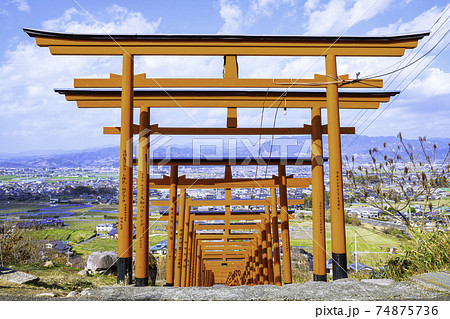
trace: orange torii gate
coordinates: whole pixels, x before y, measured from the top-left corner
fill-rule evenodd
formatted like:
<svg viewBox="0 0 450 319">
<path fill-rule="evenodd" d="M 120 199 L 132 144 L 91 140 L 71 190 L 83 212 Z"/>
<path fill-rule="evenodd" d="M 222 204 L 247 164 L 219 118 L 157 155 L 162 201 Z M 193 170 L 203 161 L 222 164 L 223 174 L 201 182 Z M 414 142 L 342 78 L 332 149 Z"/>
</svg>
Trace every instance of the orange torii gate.
<svg viewBox="0 0 450 319">
<path fill-rule="evenodd" d="M 180 275 L 174 277 L 179 279 L 174 281 L 176 286 L 187 286 L 190 284 L 184 281 L 186 271 L 190 266 L 190 261 L 187 259 L 192 255 L 189 250 L 193 244 L 202 246 L 198 249 L 204 248 L 205 256 L 202 260 L 214 259 L 218 263 L 217 258 L 221 258 L 222 262 L 218 268 L 223 270 L 223 262 L 228 265 L 227 261 L 228 257 L 235 261 L 239 259 L 234 252 L 226 253 L 223 251 L 242 249 L 248 254 L 248 245 L 255 245 L 250 242 L 236 242 L 236 240 L 252 240 L 256 234 L 230 233 L 230 230 L 239 230 L 243 231 L 253 229 L 259 229 L 258 247 L 261 249 L 262 260 L 260 265 L 265 278 L 261 283 L 268 284 L 274 284 L 274 268 L 275 270 L 275 285 L 281 285 L 281 270 L 280 265 L 279 248 L 274 251 L 276 263 L 272 265 L 272 242 L 270 234 L 270 214 L 274 215 L 275 221 L 274 226 L 278 236 L 278 219 L 277 215 L 281 215 L 281 211 L 278 213 L 271 213 L 267 203 L 273 201 L 266 198 L 266 209 L 265 213 L 256 212 L 232 212 L 227 216 L 225 212 L 223 214 L 218 212 L 191 212 L 188 203 L 184 204 L 181 203 L 180 210 L 180 214 L 183 214 L 183 209 L 190 213 L 184 215 L 185 224 L 183 228 L 178 225 L 178 231 L 186 234 L 186 229 L 188 229 L 188 236 L 190 240 L 184 239 L 182 248 L 177 244 L 178 250 L 177 254 L 182 255 L 178 260 L 182 260 L 182 265 L 178 263 L 176 271 L 182 272 L 180 284 Z M 156 201 L 157 204 L 168 205 L 167 201 Z M 207 230 L 221 233 L 208 233 L 200 232 Z M 168 220 L 168 215 L 161 217 L 161 220 Z M 274 236 L 275 239 L 274 244 L 278 244 L 278 237 Z M 230 223 L 231 220 L 240 220 L 240 222 Z M 208 249 L 214 251 L 209 254 L 207 252 Z M 206 242 L 201 242 L 201 240 L 209 240 Z M 228 268 L 226 272 L 233 271 Z M 183 235 L 179 233 L 180 239 Z M 197 199 L 192 202 L 198 202 Z M 219 223 L 216 221 L 224 221 Z"/>
<path fill-rule="evenodd" d="M 270 216 L 268 207 L 272 207 L 272 211 L 277 211 L 277 202 L 267 198 L 258 200 L 252 199 L 232 199 L 230 185 L 221 184 L 213 188 L 226 188 L 226 195 L 225 199 L 203 200 L 193 200 L 190 198 L 186 199 L 186 189 L 189 184 L 185 184 L 181 190 L 180 200 L 179 198 L 178 238 L 177 243 L 181 243 L 182 233 L 190 227 L 189 223 L 194 220 L 203 220 L 207 219 L 220 220 L 224 220 L 224 226 L 208 226 L 212 229 L 231 229 L 231 220 L 264 220 L 263 216 L 252 214 L 236 214 L 231 211 L 230 207 L 235 206 L 252 205 L 250 206 L 263 205 L 266 207 L 267 218 L 269 223 Z M 281 222 L 282 240 L 285 250 L 283 261 L 285 272 L 285 283 L 291 283 L 291 278 L 289 245 L 289 230 L 287 214 L 287 204 L 294 205 L 302 204 L 304 200 L 298 199 L 287 199 L 287 192 L 283 190 L 286 184 L 291 187 L 307 187 L 310 183 L 310 179 L 293 178 L 289 175 L 286 180 L 290 183 L 270 185 L 263 183 L 274 179 L 259 180 L 261 179 L 251 180 L 254 183 L 242 179 L 240 183 L 244 183 L 242 187 L 250 186 L 256 188 L 262 187 L 260 183 L 267 187 L 273 189 L 271 196 L 276 197 L 275 188 L 280 188 L 280 196 L 277 201 L 281 208 L 280 212 Z M 190 214 L 186 214 L 186 210 L 190 210 L 191 207 L 197 207 L 199 206 L 225 206 L 225 213 L 222 215 L 215 214 L 209 215 L 200 214 L 195 215 L 191 221 Z M 158 206 L 164 206 L 169 207 L 173 205 L 171 201 L 167 200 L 152 200 L 151 203 Z M 278 218 L 275 212 L 272 221 L 276 230 L 274 237 L 278 246 Z M 201 180 L 197 180 L 195 184 L 195 188 L 211 188 L 211 182 L 206 182 L 203 186 Z M 175 228 L 175 225 L 171 225 L 176 218 L 171 217 L 161 219 L 169 221 L 168 229 Z M 168 258 L 167 263 L 174 263 L 170 257 L 175 253 L 169 251 L 175 248 L 168 246 Z M 168 267 L 166 273 L 169 282 L 172 278 L 172 274 L 167 273 L 173 270 Z M 229 184 L 238 185 L 238 182 L 229 179 Z M 244 228 L 249 225 L 237 225 L 236 228 Z M 186 234 L 183 239 L 187 241 Z M 175 278 L 175 284 L 177 285 L 177 280 Z M 176 278 L 176 269 L 174 277 Z M 184 227 L 182 224 L 184 220 Z"/>
<path fill-rule="evenodd" d="M 148 136 L 157 133 L 173 134 L 213 135 L 232 133 L 233 134 L 246 135 L 261 134 L 269 132 L 273 134 L 311 134 L 313 138 L 314 175 L 320 174 L 315 179 L 314 185 L 316 204 L 322 213 L 315 213 L 316 218 L 313 245 L 316 257 L 314 272 L 316 280 L 326 280 L 325 236 L 323 206 L 316 202 L 318 197 L 323 198 L 323 177 L 321 139 L 323 134 L 328 133 L 328 127 L 321 125 L 320 114 L 320 108 L 325 106 L 326 98 L 325 93 L 311 92 L 294 92 L 288 96 L 294 107 L 307 107 L 308 103 L 319 104 L 311 109 L 312 118 L 311 125 L 305 125 L 300 128 L 282 128 L 262 129 L 229 127 L 223 128 L 161 128 L 157 125 L 149 125 L 149 107 L 141 106 L 141 120 L 146 117 L 146 124 L 132 127 L 133 133 L 141 133 L 143 148 L 140 147 L 140 154 L 147 154 L 149 147 Z M 346 93 L 339 97 L 344 108 L 377 108 L 381 102 L 387 102 L 391 96 L 398 92 L 371 93 L 362 92 L 358 93 Z M 102 90 L 99 95 L 97 91 L 77 89 L 73 90 L 56 90 L 65 95 L 68 100 L 73 100 L 79 103 L 95 103 L 93 104 L 83 104 L 83 106 L 95 107 L 104 102 L 113 103 L 117 96 L 117 91 Z M 223 106 L 223 102 L 228 105 L 230 97 L 222 92 L 190 92 L 176 91 L 177 96 L 185 98 L 189 106 L 206 105 Z M 254 107 L 251 103 L 260 102 L 263 96 L 260 92 L 231 92 L 231 97 L 237 105 L 245 105 L 249 107 Z M 167 95 L 156 91 L 141 91 L 141 102 L 152 103 L 152 107 L 156 107 L 167 100 Z M 168 258 L 166 283 L 170 285 L 174 282 L 173 271 L 173 264 L 174 258 L 172 254 L 173 249 L 169 249 Z M 171 221 L 169 228 L 168 246 L 173 248 L 175 244 L 174 227 L 175 220 Z M 147 277 L 146 257 L 136 257 L 144 264 L 136 263 L 136 267 L 143 270 L 137 273 Z M 286 278 L 290 278 L 290 259 L 289 246 L 286 245 L 288 253 L 284 255 L 288 261 L 284 262 Z M 120 128 L 104 128 L 104 133 L 113 134 L 120 134 Z M 266 166 L 272 160 L 260 158 L 255 163 Z M 354 128 L 340 128 L 341 134 L 354 133 Z M 177 160 L 178 164 L 183 164 L 191 165 L 192 159 Z M 139 244 L 137 249 L 143 247 L 142 255 L 146 256 L 147 249 L 144 244 Z M 286 229 L 283 233 L 284 241 L 288 241 L 289 236 Z M 233 118 L 228 118 L 228 126 L 235 122 Z M 227 165 L 227 161 L 216 162 L 215 164 Z M 243 159 L 242 163 L 251 164 L 248 159 Z M 303 164 L 312 164 L 311 160 L 307 159 Z M 233 181 L 229 180 L 224 184 L 230 186 Z M 148 214 L 146 208 L 142 213 L 144 217 Z M 142 197 L 141 202 L 148 202 L 146 198 Z M 208 161 L 208 165 L 214 165 L 212 161 Z M 148 165 L 144 164 L 139 172 Z M 171 206 L 175 209 L 175 201 Z M 135 102 L 139 99 L 135 95 Z M 146 241 L 145 236 L 141 241 Z M 211 100 L 205 100 L 206 96 Z M 234 165 L 237 159 L 233 159 Z M 143 227 L 149 224 L 145 222 Z M 284 283 L 290 283 L 289 279 Z M 320 144 L 320 148 L 316 147 Z M 263 186 L 259 184 L 259 188 Z"/>
<path fill-rule="evenodd" d="M 326 97 L 324 93 L 316 92 L 294 92 L 289 94 L 289 103 L 295 107 L 308 107 L 309 103 L 319 104 L 312 108 L 312 125 L 305 125 L 300 128 L 278 128 L 266 129 L 229 127 L 225 128 L 187 128 L 161 128 L 157 125 L 149 125 L 149 107 L 141 106 L 141 121 L 145 118 L 146 124 L 132 127 L 133 133 L 140 133 L 143 147 L 140 151 L 140 155 L 148 153 L 149 145 L 148 136 L 156 133 L 192 135 L 212 135 L 232 133 L 232 134 L 247 135 L 261 134 L 269 132 L 273 134 L 311 134 L 314 140 L 313 145 L 313 153 L 316 176 L 319 168 L 322 173 L 316 178 L 314 183 L 315 197 L 321 196 L 323 199 L 323 186 L 322 149 L 317 147 L 322 136 L 328 132 L 328 126 L 321 126 L 320 113 L 320 108 L 326 106 Z M 262 98 L 267 99 L 268 94 L 264 95 L 260 92 L 232 92 L 210 91 L 206 92 L 176 91 L 173 95 L 188 103 L 184 106 L 212 105 L 217 107 L 227 105 L 232 101 L 238 105 L 244 105 L 248 107 L 253 107 L 262 101 Z M 99 107 L 99 103 L 112 103 L 117 102 L 117 91 L 105 90 L 67 89 L 56 91 L 62 94 L 69 100 L 77 101 L 79 106 L 88 107 Z M 377 108 L 381 102 L 386 102 L 398 92 L 361 92 L 357 93 L 345 93 L 339 98 L 343 108 Z M 323 212 L 324 208 L 316 203 L 321 210 L 322 214 L 315 214 L 317 219 L 322 222 L 316 222 L 313 246 L 316 253 L 316 261 L 315 273 L 318 280 L 324 280 L 326 276 L 325 236 Z M 143 103 L 151 103 L 152 107 L 169 104 L 173 102 L 172 98 L 168 98 L 164 92 L 154 91 L 140 91 L 140 97 L 134 96 L 135 102 L 139 99 Z M 171 286 L 173 279 L 169 276 L 172 272 L 172 263 L 174 259 L 169 249 L 168 262 L 168 272 L 167 284 Z M 174 247 L 175 243 L 172 225 L 169 229 L 169 247 Z M 104 128 L 104 132 L 110 134 L 120 134 L 121 128 L 115 128 Z M 340 128 L 341 134 L 354 133 L 354 128 Z M 257 164 L 264 165 L 270 164 L 271 159 L 258 159 Z M 192 159 L 184 159 L 182 164 L 178 158 L 179 164 L 191 165 Z M 232 126 L 235 118 L 228 118 L 228 126 Z M 216 164 L 227 165 L 226 161 L 216 162 Z M 145 162 L 139 172 L 147 168 Z M 287 241 L 287 232 L 283 231 L 283 235 Z M 247 158 L 241 163 L 250 164 Z M 142 198 L 141 202 L 147 202 L 147 198 Z M 147 269 L 145 264 L 139 269 Z M 146 258 L 140 258 L 144 264 Z M 146 216 L 146 209 L 141 213 Z M 286 268 L 291 263 L 285 262 Z M 214 165 L 209 160 L 208 165 Z M 309 159 L 304 163 L 311 163 Z M 287 268 L 285 273 L 290 274 Z M 237 159 L 232 159 L 234 164 Z M 171 206 L 176 207 L 175 203 Z"/>
<path fill-rule="evenodd" d="M 190 55 L 225 56 L 225 64 L 224 81 L 215 80 L 214 85 L 218 87 L 258 87 L 263 88 L 274 87 L 307 86 L 326 87 L 325 106 L 327 110 L 330 160 L 329 161 L 333 272 L 333 279 L 345 278 L 347 274 L 343 201 L 339 114 L 341 93 L 338 94 L 338 88 L 349 84 L 355 87 L 367 87 L 366 80 L 348 80 L 337 77 L 336 56 L 402 56 L 406 49 L 415 48 L 419 40 L 430 33 L 418 33 L 395 36 L 369 37 L 345 36 L 341 37 L 321 36 L 250 36 L 202 35 L 105 35 L 71 34 L 27 29 L 23 29 L 29 36 L 34 37 L 39 46 L 48 47 L 51 53 L 57 55 L 119 55 L 123 57 L 123 71 L 120 81 L 121 93 L 117 101 L 80 101 L 78 106 L 113 107 L 121 107 L 120 178 L 119 196 L 120 200 L 119 210 L 118 283 L 131 284 L 132 244 L 131 234 L 132 224 L 132 163 L 131 144 L 133 132 L 134 74 L 134 57 L 140 55 Z M 272 87 L 267 81 L 252 82 L 237 78 L 237 56 L 323 56 L 325 60 L 326 77 L 312 81 L 273 81 Z M 320 160 L 321 156 L 314 152 L 314 148 L 321 150 L 321 140 L 313 138 L 313 187 L 321 169 Z M 228 99 L 219 106 L 228 108 L 228 127 L 234 127 L 236 120 L 236 108 L 243 106 Z M 167 80 L 179 87 L 197 87 L 206 86 L 207 79 L 199 79 L 194 83 L 191 79 Z M 145 129 L 150 125 L 145 113 L 151 103 L 136 101 L 138 106 L 142 105 L 140 126 Z M 316 198 L 316 209 L 313 223 L 323 225 L 320 197 Z M 139 153 L 140 184 L 147 179 L 145 176 L 146 168 Z M 312 119 L 320 119 L 320 109 L 312 109 Z M 246 107 L 262 107 L 255 102 L 246 101 Z M 148 203 L 142 202 L 137 209 L 143 213 Z M 138 278 L 136 285 L 146 284 L 146 278 Z M 315 272 L 315 280 L 326 280 L 322 275 Z M 316 126 L 315 136 L 318 137 L 320 126 Z M 140 140 L 144 141 L 148 136 L 143 133 Z M 145 186 L 141 186 L 140 194 L 145 190 Z M 180 95 L 179 100 L 186 101 Z M 314 162 L 318 163 L 315 170 Z"/>
<path fill-rule="evenodd" d="M 229 217 L 231 213 L 230 206 L 239 205 L 267 205 L 267 200 L 232 199 L 231 192 L 231 188 L 273 188 L 271 189 L 279 188 L 280 192 L 280 201 L 279 203 L 282 208 L 282 226 L 283 242 L 287 251 L 284 262 L 285 272 L 285 282 L 290 284 L 291 278 L 289 244 L 289 233 L 287 210 L 287 187 L 302 188 L 308 187 L 311 183 L 311 179 L 286 177 L 284 165 L 288 164 L 293 165 L 311 165 L 311 159 L 291 158 L 286 158 L 282 159 L 274 158 L 261 158 L 257 159 L 245 158 L 232 158 L 233 165 L 251 165 L 267 163 L 278 166 L 280 177 L 274 177 L 267 179 L 236 179 L 232 178 L 231 168 L 229 159 L 199 159 L 197 165 L 225 165 L 225 174 L 223 179 L 187 179 L 182 176 L 178 178 L 178 166 L 187 165 L 192 165 L 192 159 L 177 159 L 163 160 L 164 165 L 171 165 L 171 177 L 166 176 L 162 179 L 153 179 L 149 180 L 149 184 L 153 187 L 158 188 L 170 188 L 169 201 L 163 200 L 152 200 L 152 203 L 169 207 L 168 244 L 167 266 L 166 273 L 166 284 L 171 285 L 176 282 L 176 272 L 174 268 L 175 227 L 177 219 L 176 212 L 177 202 L 180 201 L 180 209 L 183 214 L 185 206 L 211 206 L 224 205 Z M 186 204 L 185 192 L 186 188 L 219 188 L 226 189 L 226 197 L 222 200 L 194 200 L 188 199 L 188 203 Z M 303 200 L 295 199 L 289 201 L 293 204 L 302 204 Z M 180 200 L 177 199 L 177 188 L 181 189 L 183 196 L 180 196 Z M 159 165 L 160 161 L 152 161 L 151 165 Z M 184 217 L 180 216 L 178 223 L 183 221 Z M 142 251 L 142 256 L 149 252 Z M 180 242 L 180 236 L 176 242 Z"/>
<path fill-rule="evenodd" d="M 217 269 L 222 271 L 222 277 L 226 273 L 226 277 L 237 268 L 241 267 L 243 263 L 236 263 L 236 260 L 249 258 L 253 261 L 254 256 L 259 256 L 258 260 L 261 279 L 260 284 L 274 284 L 281 287 L 282 282 L 281 278 L 280 255 L 279 248 L 274 253 L 275 264 L 272 255 L 272 245 L 276 243 L 271 241 L 270 230 L 268 234 L 266 229 L 270 229 L 270 224 L 269 219 L 270 210 L 265 214 L 261 214 L 261 221 L 252 225 L 245 223 L 236 223 L 229 226 L 235 229 L 255 229 L 257 233 L 253 232 L 253 238 L 249 237 L 250 241 L 244 242 L 230 242 L 223 239 L 226 235 L 221 236 L 219 235 L 209 237 L 209 239 L 216 238 L 224 240 L 220 243 L 212 241 L 202 243 L 205 251 L 212 250 L 210 254 L 205 253 L 204 261 L 208 258 L 215 258 L 215 264 Z M 202 226 L 197 226 L 197 228 L 210 229 L 222 229 L 226 227 L 215 223 Z M 224 272 L 224 265 L 228 268 Z M 234 251 L 241 250 L 240 254 Z M 258 250 L 253 251 L 256 247 Z M 276 224 L 274 228 L 278 228 Z M 226 279 L 222 278 L 222 282 Z"/>
<path fill-rule="evenodd" d="M 247 244 L 251 244 L 254 235 L 249 233 L 240 233 L 227 234 L 223 232 L 218 233 L 217 231 L 226 227 L 228 230 L 251 229 L 258 228 L 257 224 L 242 223 L 244 224 L 235 223 L 225 226 L 216 223 L 212 224 L 208 223 L 204 224 L 191 222 L 189 230 L 190 241 L 183 241 L 183 246 L 178 249 L 177 255 L 182 248 L 181 264 L 177 264 L 177 270 L 181 275 L 176 275 L 175 286 L 191 286 L 189 274 L 191 274 L 193 266 L 191 264 L 192 249 L 198 249 L 201 255 L 201 259 L 205 264 L 210 266 L 219 265 L 222 271 L 224 266 L 227 267 L 226 272 L 232 271 L 236 265 L 242 264 L 242 260 L 249 252 Z M 207 230 L 215 230 L 215 232 L 202 232 Z M 214 269 L 210 269 L 215 273 Z"/>
</svg>

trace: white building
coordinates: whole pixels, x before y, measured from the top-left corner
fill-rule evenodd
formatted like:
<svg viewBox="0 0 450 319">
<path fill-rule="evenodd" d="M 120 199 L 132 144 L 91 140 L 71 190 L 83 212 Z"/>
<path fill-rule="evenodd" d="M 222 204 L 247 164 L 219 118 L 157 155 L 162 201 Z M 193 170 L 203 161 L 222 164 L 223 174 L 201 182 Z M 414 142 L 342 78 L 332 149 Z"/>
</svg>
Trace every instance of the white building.
<svg viewBox="0 0 450 319">
<path fill-rule="evenodd" d="M 96 231 L 99 232 L 109 232 L 113 229 L 114 225 L 112 224 L 98 224 L 96 227 Z"/>
<path fill-rule="evenodd" d="M 351 208 L 348 210 L 350 215 L 352 215 L 355 213 L 356 213 L 358 218 L 379 218 L 380 216 L 381 210 L 373 207 L 367 207 L 362 206 L 358 207 L 355 207 Z"/>
</svg>

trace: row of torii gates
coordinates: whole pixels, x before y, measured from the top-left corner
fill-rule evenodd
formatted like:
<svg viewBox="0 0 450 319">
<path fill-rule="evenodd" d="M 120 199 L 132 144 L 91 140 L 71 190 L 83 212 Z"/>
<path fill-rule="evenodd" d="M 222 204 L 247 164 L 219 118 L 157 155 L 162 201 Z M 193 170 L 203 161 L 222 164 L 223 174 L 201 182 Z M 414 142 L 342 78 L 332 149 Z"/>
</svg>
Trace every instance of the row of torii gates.
<svg viewBox="0 0 450 319">
<path fill-rule="evenodd" d="M 168 213 L 160 219 L 168 222 L 168 242 L 166 276 L 166 286 L 210 286 L 216 283 L 224 283 L 229 285 L 256 284 L 288 284 L 292 282 L 289 235 L 289 206 L 301 204 L 301 199 L 288 199 L 287 188 L 304 188 L 312 185 L 313 213 L 313 272 L 315 281 L 326 281 L 326 250 L 322 134 L 328 134 L 331 226 L 332 272 L 334 280 L 347 277 L 347 266 L 340 134 L 354 134 L 354 127 L 340 127 L 339 109 L 376 109 L 398 92 L 363 91 L 344 92 L 339 88 L 383 88 L 382 79 L 350 79 L 348 75 L 338 75 L 336 61 L 337 56 L 370 57 L 404 56 L 405 49 L 413 49 L 427 33 L 375 37 L 208 35 L 109 35 L 75 34 L 23 29 L 28 35 L 35 38 L 37 45 L 48 48 L 53 55 L 82 55 L 123 56 L 122 75 L 111 74 L 109 79 L 74 79 L 74 89 L 55 90 L 71 101 L 76 101 L 79 108 L 121 108 L 121 127 L 104 127 L 104 134 L 120 134 L 120 156 L 118 238 L 118 284 L 132 284 L 133 228 L 133 165 L 138 165 L 135 276 L 135 285 L 148 286 L 149 268 L 149 188 L 169 189 L 169 200 L 152 200 L 150 204 L 168 207 Z M 217 135 L 312 135 L 311 158 L 275 158 L 169 159 L 159 160 L 149 157 L 150 138 L 151 134 L 208 136 Z M 134 58 L 141 55 L 152 56 L 224 56 L 223 78 L 147 78 L 145 74 L 134 74 Z M 283 79 L 239 78 L 237 56 L 319 56 L 325 59 L 325 75 L 316 75 L 311 79 Z M 286 108 L 311 108 L 311 123 L 302 127 L 276 128 L 246 128 L 237 126 L 237 108 L 260 108 L 264 105 L 279 105 L 280 99 Z M 150 123 L 150 108 L 227 108 L 227 127 L 197 127 L 189 128 L 161 127 Z M 278 175 L 263 179 L 233 178 L 232 165 L 278 165 Z M 178 175 L 178 166 L 215 165 L 224 166 L 224 178 L 194 179 Z M 270 188 L 270 196 L 262 199 L 232 199 L 232 188 Z M 197 200 L 187 197 L 187 189 L 225 189 L 225 199 Z M 286 165 L 312 165 L 312 178 L 296 178 L 286 175 Z M 170 175 L 160 179 L 149 179 L 149 165 L 170 165 Z M 194 212 L 191 208 L 201 206 L 225 206 L 225 212 Z M 264 211 L 232 211 L 231 206 L 264 206 Z M 139 134 L 138 159 L 133 161 L 133 134 Z M 133 107 L 140 108 L 139 124 L 133 124 Z M 291 88 L 325 88 L 324 92 L 307 90 L 287 91 Z M 321 108 L 327 109 L 327 125 L 322 125 Z M 280 254 L 280 233 L 282 249 Z"/>
</svg>

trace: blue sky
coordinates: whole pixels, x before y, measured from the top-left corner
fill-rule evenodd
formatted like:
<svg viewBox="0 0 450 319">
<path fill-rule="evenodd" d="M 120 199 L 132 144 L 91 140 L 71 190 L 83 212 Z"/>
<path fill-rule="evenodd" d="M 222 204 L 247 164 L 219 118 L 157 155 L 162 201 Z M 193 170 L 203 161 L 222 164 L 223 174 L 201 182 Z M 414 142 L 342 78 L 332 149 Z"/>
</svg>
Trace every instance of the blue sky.
<svg viewBox="0 0 450 319">
<path fill-rule="evenodd" d="M 118 137 L 102 135 L 102 126 L 119 126 L 120 115 L 118 110 L 77 109 L 76 105 L 53 92 L 53 88 L 71 88 L 75 77 L 106 77 L 110 73 L 121 73 L 121 60 L 117 58 L 51 56 L 47 48 L 40 48 L 22 31 L 23 27 L 69 32 L 94 33 L 108 32 L 113 33 L 206 34 L 344 35 L 384 35 L 431 30 L 431 37 L 424 39 L 410 57 L 417 52 L 416 58 L 421 56 L 437 43 L 442 40 L 427 57 L 395 76 L 384 76 L 386 89 L 404 91 L 394 102 L 375 111 L 362 112 L 351 110 L 341 112 L 341 125 L 356 125 L 357 133 L 372 136 L 392 136 L 401 131 L 405 137 L 450 137 L 450 47 L 436 55 L 450 42 L 450 34 L 442 38 L 450 27 L 450 6 L 448 1 L 398 0 L 254 0 L 175 1 L 137 0 L 133 1 L 41 0 L 2 0 L 0 7 L 0 153 L 15 153 L 38 149 L 55 150 L 70 150 L 118 144 Z M 136 73 L 145 73 L 153 77 L 220 77 L 223 60 L 219 57 L 141 57 L 136 60 Z M 241 77 L 309 77 L 316 73 L 324 73 L 323 61 L 319 58 L 238 58 Z M 194 110 L 185 111 L 180 110 L 173 116 L 174 111 L 162 110 L 152 111 L 151 122 L 166 126 L 196 126 L 198 122 L 211 127 L 225 125 L 225 110 Z M 354 76 L 358 71 L 363 76 L 393 70 L 402 60 L 398 58 L 363 58 L 359 59 L 339 58 L 339 73 Z M 287 116 L 278 114 L 276 126 L 302 125 L 309 122 L 309 112 L 305 110 L 289 110 Z M 260 110 L 239 110 L 239 126 L 259 126 Z M 266 112 L 263 125 L 272 126 L 274 112 Z"/>
</svg>

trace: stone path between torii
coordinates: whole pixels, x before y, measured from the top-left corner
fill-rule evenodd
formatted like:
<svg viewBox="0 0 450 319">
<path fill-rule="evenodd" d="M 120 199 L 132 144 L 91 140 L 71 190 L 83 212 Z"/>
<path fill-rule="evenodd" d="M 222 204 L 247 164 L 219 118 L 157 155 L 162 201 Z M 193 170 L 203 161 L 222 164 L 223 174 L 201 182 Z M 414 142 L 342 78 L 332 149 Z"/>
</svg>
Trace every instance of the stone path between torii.
<svg viewBox="0 0 450 319">
<path fill-rule="evenodd" d="M 229 287 L 222 285 L 216 285 L 212 287 L 192 287 L 188 288 L 170 287 L 146 287 L 124 286 L 112 286 L 93 289 L 85 289 L 82 293 L 67 297 L 35 297 L 15 295 L 0 295 L 0 300 L 131 300 L 191 301 L 215 300 L 220 301 L 237 301 L 290 300 L 327 301 L 342 300 L 346 301 L 357 300 L 446 300 L 450 300 L 450 271 L 421 274 L 413 276 L 408 281 L 398 282 L 388 279 L 370 279 L 358 281 L 351 279 L 343 279 L 331 282 L 309 282 L 305 284 L 294 284 L 278 287 L 270 285 Z M 40 280 L 37 277 L 24 273 L 5 268 L 1 268 L 0 278 L 18 283 Z"/>
<path fill-rule="evenodd" d="M 286 300 L 307 300 L 311 301 L 318 300 L 324 301 L 341 300 L 436 300 L 450 300 L 450 272 L 442 272 L 418 275 L 408 281 L 396 282 L 386 279 L 381 279 L 356 281 L 352 279 L 343 279 L 332 282 L 309 282 L 305 284 L 294 284 L 278 287 L 269 285 L 259 286 L 245 286 L 229 287 L 221 285 L 216 285 L 212 287 L 192 287 L 188 288 L 168 287 L 140 287 L 128 286 L 124 287 L 118 286 L 89 289 L 84 292 L 87 299 L 104 300 L 145 300 L 198 301 L 208 300 L 229 301 Z M 439 286 L 433 283 L 431 279 L 437 276 L 441 278 Z M 420 279 L 421 283 L 426 282 L 423 286 L 416 277 Z M 446 286 L 441 283 L 447 282 Z"/>
</svg>

